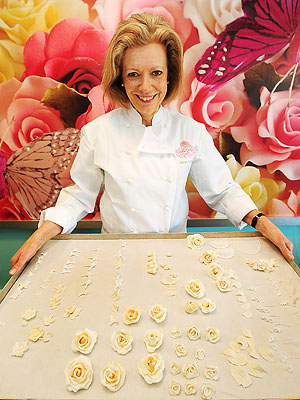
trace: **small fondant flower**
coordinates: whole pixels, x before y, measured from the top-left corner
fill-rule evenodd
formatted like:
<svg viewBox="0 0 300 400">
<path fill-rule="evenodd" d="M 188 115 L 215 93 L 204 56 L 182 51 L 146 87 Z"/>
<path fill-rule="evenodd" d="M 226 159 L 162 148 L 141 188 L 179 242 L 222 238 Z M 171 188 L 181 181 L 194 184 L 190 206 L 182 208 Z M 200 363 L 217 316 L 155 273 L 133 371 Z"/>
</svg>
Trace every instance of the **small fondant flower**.
<svg viewBox="0 0 300 400">
<path fill-rule="evenodd" d="M 79 390 L 84 389 L 88 389 L 93 379 L 93 373 L 91 361 L 85 356 L 80 356 L 70 362 L 67 366 L 65 370 L 65 382 L 66 386 L 69 391 L 77 392 Z"/>
<path fill-rule="evenodd" d="M 123 322 L 128 325 L 131 324 L 137 323 L 139 320 L 141 316 L 140 310 L 135 307 L 130 307 L 126 309 L 123 315 Z"/>
<path fill-rule="evenodd" d="M 146 358 L 142 359 L 138 365 L 138 371 L 148 384 L 151 384 L 160 382 L 163 378 L 163 372 L 165 368 L 165 364 L 163 359 L 161 355 L 157 353 L 153 353 L 153 354 L 147 356 Z"/>
<path fill-rule="evenodd" d="M 126 371 L 125 370 L 118 362 L 114 361 L 113 361 L 103 368 L 100 375 L 102 385 L 104 386 L 111 391 L 114 392 L 118 391 L 123 385 L 125 380 L 126 375 Z"/>
<path fill-rule="evenodd" d="M 92 350 L 94 346 L 97 341 L 97 333 L 86 328 L 85 330 L 81 330 L 76 332 L 72 344 L 72 350 L 75 352 L 79 352 L 83 354 L 89 354 Z"/>
</svg>

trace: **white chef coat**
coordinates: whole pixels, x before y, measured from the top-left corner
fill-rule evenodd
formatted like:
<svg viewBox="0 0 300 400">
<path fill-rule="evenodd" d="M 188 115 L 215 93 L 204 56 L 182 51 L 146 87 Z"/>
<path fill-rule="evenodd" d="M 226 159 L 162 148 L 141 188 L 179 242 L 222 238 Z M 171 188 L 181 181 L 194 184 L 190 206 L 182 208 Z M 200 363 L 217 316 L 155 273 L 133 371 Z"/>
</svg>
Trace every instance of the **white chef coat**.
<svg viewBox="0 0 300 400">
<path fill-rule="evenodd" d="M 188 175 L 203 198 L 210 207 L 226 215 L 235 226 L 241 229 L 245 224 L 242 220 L 245 215 L 256 207 L 250 198 L 232 178 L 225 162 L 215 147 L 211 138 L 204 125 L 188 117 L 160 106 L 152 121 L 152 126 L 144 127 L 140 114 L 132 107 L 128 109 L 119 108 L 101 116 L 84 126 L 82 130 L 79 149 L 71 170 L 71 177 L 75 184 L 62 190 L 55 206 L 42 211 L 40 224 L 45 220 L 50 220 L 63 227 L 62 233 L 70 233 L 76 226 L 77 222 L 94 209 L 95 201 L 102 185 L 104 189 L 100 202 L 100 210 L 102 222 L 102 231 L 108 233 L 185 232 L 189 208 L 185 187 Z"/>
</svg>

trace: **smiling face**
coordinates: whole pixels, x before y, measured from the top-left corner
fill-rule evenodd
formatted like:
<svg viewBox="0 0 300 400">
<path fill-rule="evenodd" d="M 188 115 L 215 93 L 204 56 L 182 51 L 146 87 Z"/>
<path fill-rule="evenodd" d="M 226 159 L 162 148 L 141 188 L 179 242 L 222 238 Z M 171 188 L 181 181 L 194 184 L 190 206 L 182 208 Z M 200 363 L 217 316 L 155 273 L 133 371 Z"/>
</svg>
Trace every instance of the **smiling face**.
<svg viewBox="0 0 300 400">
<path fill-rule="evenodd" d="M 166 95 L 167 91 L 167 82 L 168 76 L 167 59 L 165 47 L 161 44 L 157 43 L 152 43 L 148 45 L 126 49 L 123 60 L 122 77 L 125 90 L 131 105 L 141 114 L 143 125 L 148 126 L 152 124 L 152 118 L 158 110 Z"/>
</svg>

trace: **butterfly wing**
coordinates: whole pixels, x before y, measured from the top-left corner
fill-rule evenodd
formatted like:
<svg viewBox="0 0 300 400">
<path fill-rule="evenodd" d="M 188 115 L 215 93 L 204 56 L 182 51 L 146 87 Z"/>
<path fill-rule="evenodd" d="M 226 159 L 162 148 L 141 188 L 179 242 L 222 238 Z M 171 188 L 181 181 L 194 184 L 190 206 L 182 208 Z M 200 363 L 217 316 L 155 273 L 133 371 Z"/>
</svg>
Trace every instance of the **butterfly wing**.
<svg viewBox="0 0 300 400">
<path fill-rule="evenodd" d="M 211 86 L 212 89 L 216 89 L 236 76 L 262 61 L 271 57 L 286 46 L 292 39 L 295 33 L 299 16 L 300 8 L 300 0 L 247 0 L 243 1 L 244 16 L 239 18 L 227 25 L 225 29 L 217 38 L 214 44 L 207 49 L 195 67 L 196 78 L 201 82 Z"/>
<path fill-rule="evenodd" d="M 18 149 L 8 160 L 5 175 L 10 197 L 14 204 L 18 208 L 15 198 L 19 201 L 26 212 L 33 219 L 38 219 L 42 210 L 55 204 L 60 191 L 63 187 L 61 181 L 60 176 L 68 170 L 76 154 L 78 148 L 80 137 L 80 130 L 73 128 L 68 128 L 62 131 L 47 133 L 38 137 L 22 148 Z"/>
</svg>

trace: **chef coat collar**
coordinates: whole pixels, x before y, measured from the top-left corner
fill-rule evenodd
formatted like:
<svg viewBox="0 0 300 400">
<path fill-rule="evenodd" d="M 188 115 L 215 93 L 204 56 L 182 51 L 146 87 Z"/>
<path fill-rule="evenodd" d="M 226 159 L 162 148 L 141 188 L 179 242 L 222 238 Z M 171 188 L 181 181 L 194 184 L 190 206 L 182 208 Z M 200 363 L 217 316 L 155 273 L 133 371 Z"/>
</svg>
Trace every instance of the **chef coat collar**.
<svg viewBox="0 0 300 400">
<path fill-rule="evenodd" d="M 126 108 L 126 115 L 130 122 L 134 122 L 140 124 L 142 124 L 142 117 L 131 104 L 130 106 L 127 110 Z M 161 105 L 159 109 L 157 112 L 154 116 L 152 120 L 152 126 L 153 126 L 159 123 L 163 120 L 164 116 L 164 109 Z"/>
</svg>

